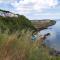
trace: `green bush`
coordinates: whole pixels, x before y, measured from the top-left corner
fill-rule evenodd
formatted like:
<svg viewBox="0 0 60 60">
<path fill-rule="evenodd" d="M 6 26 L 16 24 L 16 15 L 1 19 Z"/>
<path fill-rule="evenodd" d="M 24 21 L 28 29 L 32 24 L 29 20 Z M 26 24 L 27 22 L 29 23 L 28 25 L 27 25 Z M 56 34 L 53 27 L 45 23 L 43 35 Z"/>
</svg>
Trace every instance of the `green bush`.
<svg viewBox="0 0 60 60">
<path fill-rule="evenodd" d="M 8 31 L 14 32 L 18 30 L 20 30 L 20 31 L 24 29 L 26 30 L 30 29 L 31 30 L 36 30 L 34 26 L 32 24 L 30 20 L 29 22 L 29 18 L 28 20 L 25 16 L 21 15 L 18 15 L 18 17 L 4 17 L 0 16 L 0 30 L 2 30 L 2 32 L 8 29 L 10 30 Z"/>
</svg>

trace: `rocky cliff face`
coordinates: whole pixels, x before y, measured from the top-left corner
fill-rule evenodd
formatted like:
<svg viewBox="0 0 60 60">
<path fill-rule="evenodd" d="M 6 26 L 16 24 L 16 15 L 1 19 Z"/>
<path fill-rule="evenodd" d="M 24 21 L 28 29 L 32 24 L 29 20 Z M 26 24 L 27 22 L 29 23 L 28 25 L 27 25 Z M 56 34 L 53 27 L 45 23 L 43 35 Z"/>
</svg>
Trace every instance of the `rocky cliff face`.
<svg viewBox="0 0 60 60">
<path fill-rule="evenodd" d="M 32 23 L 37 30 L 41 30 L 45 29 L 50 26 L 54 25 L 56 22 L 55 20 L 31 20 Z"/>
<path fill-rule="evenodd" d="M 7 17 L 18 17 L 18 15 L 10 12 L 8 11 L 0 10 L 0 16 Z"/>
</svg>

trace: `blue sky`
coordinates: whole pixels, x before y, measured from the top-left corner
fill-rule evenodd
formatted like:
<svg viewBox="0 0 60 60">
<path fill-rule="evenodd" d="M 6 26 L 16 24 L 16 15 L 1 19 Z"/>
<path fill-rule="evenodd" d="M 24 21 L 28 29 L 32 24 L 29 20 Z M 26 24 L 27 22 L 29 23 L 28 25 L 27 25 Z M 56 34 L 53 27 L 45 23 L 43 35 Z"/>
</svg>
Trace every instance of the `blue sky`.
<svg viewBox="0 0 60 60">
<path fill-rule="evenodd" d="M 60 0 L 0 0 L 0 9 L 6 10 L 19 14 L 25 15 L 27 18 L 32 19 L 60 19 Z"/>
</svg>

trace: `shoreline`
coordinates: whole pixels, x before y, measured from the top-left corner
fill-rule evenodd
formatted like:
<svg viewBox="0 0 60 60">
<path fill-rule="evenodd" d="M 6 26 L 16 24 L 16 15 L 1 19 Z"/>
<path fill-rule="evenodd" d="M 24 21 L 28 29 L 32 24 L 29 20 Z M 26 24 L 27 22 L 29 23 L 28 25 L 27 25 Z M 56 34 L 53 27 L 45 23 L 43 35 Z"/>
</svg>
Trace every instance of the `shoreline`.
<svg viewBox="0 0 60 60">
<path fill-rule="evenodd" d="M 47 47 L 48 50 L 52 48 L 48 48 L 49 47 L 45 44 L 42 43 L 46 40 L 45 39 L 50 35 L 49 31 L 47 34 L 39 36 L 38 39 L 36 36 L 37 40 L 36 38 L 37 44 L 37 45 L 41 45 L 46 48 Z M 50 22 L 47 22 L 50 24 L 47 24 L 48 26 L 46 26 L 47 21 L 45 23 L 43 20 L 43 24 L 45 24 L 45 27 L 40 28 L 40 29 L 33 33 L 35 34 L 39 32 L 40 31 L 45 30 L 43 29 L 48 29 L 49 25 L 50 26 L 52 26 L 56 24 L 56 21 L 54 20 Z M 49 51 L 49 55 L 50 53 L 52 51 Z M 52 53 L 54 53 L 53 50 Z M 41 26 L 43 26 L 42 24 Z"/>
<path fill-rule="evenodd" d="M 31 21 L 33 25 L 36 29 L 36 31 L 34 32 L 36 32 L 46 29 L 50 26 L 52 26 L 56 24 L 56 21 L 54 20 L 31 20 Z"/>
<path fill-rule="evenodd" d="M 38 23 L 40 24 L 40 28 L 39 29 L 35 28 L 38 30 L 34 31 L 33 31 L 32 35 L 34 35 L 38 33 L 40 31 L 45 30 L 43 29 L 48 29 L 49 26 L 52 26 L 56 24 L 56 21 L 54 20 L 48 20 L 50 21 L 44 20 L 42 20 Z M 34 23 L 35 22 L 31 23 L 34 24 Z M 36 21 L 35 23 L 37 23 Z M 42 21 L 42 25 L 41 23 Z M 43 26 L 43 24 L 44 24 L 44 25 Z M 48 33 L 49 33 L 49 32 L 48 31 Z"/>
</svg>

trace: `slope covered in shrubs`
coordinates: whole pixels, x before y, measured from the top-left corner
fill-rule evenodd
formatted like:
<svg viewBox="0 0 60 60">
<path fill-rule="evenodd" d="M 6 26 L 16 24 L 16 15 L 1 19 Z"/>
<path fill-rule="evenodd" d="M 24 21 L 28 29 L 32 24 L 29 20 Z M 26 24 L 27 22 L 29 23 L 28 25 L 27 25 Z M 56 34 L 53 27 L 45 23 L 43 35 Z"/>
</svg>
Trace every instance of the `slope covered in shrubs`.
<svg viewBox="0 0 60 60">
<path fill-rule="evenodd" d="M 3 31 L 8 29 L 9 31 L 13 31 L 25 29 L 35 30 L 35 28 L 32 24 L 31 21 L 28 21 L 30 20 L 25 17 L 26 16 L 20 15 L 17 14 L 18 17 L 15 17 L 3 16 L 0 15 L 0 30 L 2 30 Z M 6 16 L 6 13 L 5 14 Z"/>
</svg>

